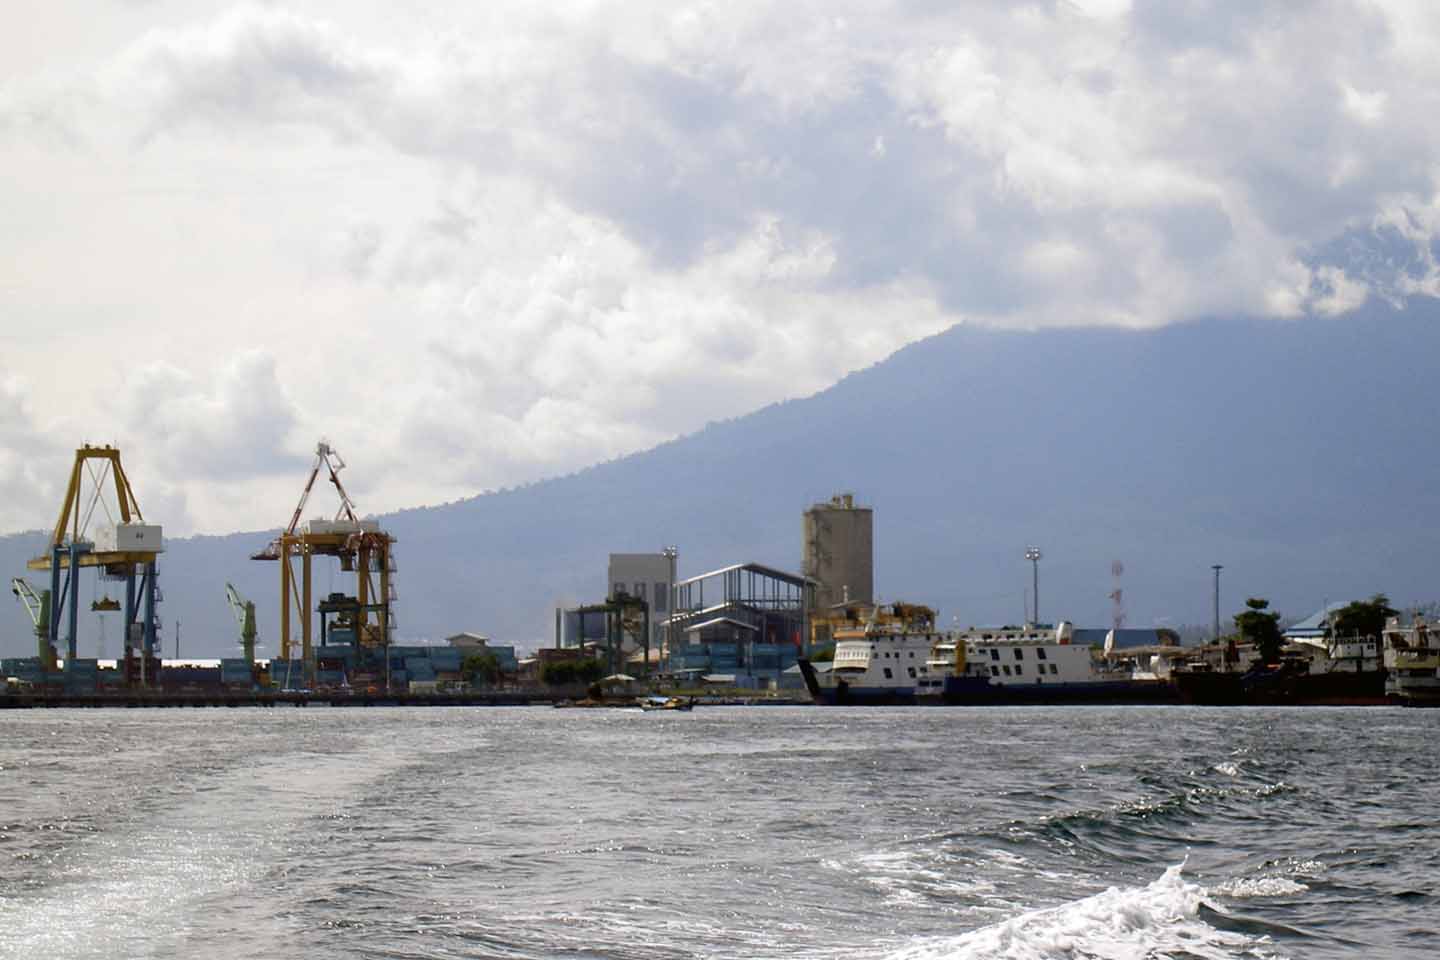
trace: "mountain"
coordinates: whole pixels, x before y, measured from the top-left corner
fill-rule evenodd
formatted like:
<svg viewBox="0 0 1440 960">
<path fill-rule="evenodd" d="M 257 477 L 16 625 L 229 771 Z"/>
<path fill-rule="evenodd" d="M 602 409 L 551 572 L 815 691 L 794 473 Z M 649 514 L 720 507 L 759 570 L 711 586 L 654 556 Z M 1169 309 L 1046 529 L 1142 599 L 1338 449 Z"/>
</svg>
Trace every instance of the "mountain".
<svg viewBox="0 0 1440 960">
<path fill-rule="evenodd" d="M 813 397 L 773 405 L 651 450 L 546 482 L 380 518 L 397 538 L 400 636 L 436 639 L 465 628 L 528 647 L 549 641 L 555 602 L 601 599 L 608 552 L 640 552 L 678 544 L 682 577 L 744 559 L 799 570 L 803 508 L 842 490 L 875 507 L 877 588 L 882 597 L 930 603 L 967 624 L 1020 620 L 1032 571 L 1022 554 L 1030 543 L 1040 545 L 1040 615 L 1108 624 L 1113 561 L 1124 561 L 1123 587 L 1131 625 L 1209 621 L 1213 563 L 1222 563 L 1222 615 L 1239 610 L 1247 596 L 1265 596 L 1286 615 L 1302 617 L 1326 601 L 1385 591 L 1399 604 L 1431 600 L 1440 592 L 1429 521 L 1440 513 L 1440 450 L 1434 440 L 1435 362 L 1440 356 L 1440 302 L 1420 298 L 1400 312 L 1378 304 L 1341 318 L 1296 321 L 1212 320 L 1152 330 L 1074 329 L 1016 332 L 961 326 L 906 348 Z M 261 640 L 275 644 L 279 570 L 247 559 L 274 531 L 169 541 L 162 574 L 167 654 L 173 649 L 173 622 L 182 621 L 182 654 L 216 656 L 234 645 L 222 588 L 228 579 L 259 605 Z M 3 651 L 14 656 L 33 649 L 22 612 L 15 603 L 3 617 Z M 33 535 L 0 538 L 0 564 L 18 573 L 41 539 Z M 81 651 L 94 651 L 94 622 L 82 628 Z M 320 572 L 317 593 L 336 582 Z"/>
</svg>

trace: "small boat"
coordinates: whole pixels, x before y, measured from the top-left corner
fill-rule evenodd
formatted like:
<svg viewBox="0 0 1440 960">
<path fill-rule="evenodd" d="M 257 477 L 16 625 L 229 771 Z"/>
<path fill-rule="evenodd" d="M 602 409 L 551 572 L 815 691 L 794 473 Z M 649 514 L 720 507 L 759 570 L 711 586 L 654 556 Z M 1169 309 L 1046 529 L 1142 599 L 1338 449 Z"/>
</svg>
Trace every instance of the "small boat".
<svg viewBox="0 0 1440 960">
<path fill-rule="evenodd" d="M 645 711 L 689 711 L 693 709 L 694 703 L 694 698 L 666 697 L 657 695 L 643 698 L 639 702 L 641 709 Z"/>
</svg>

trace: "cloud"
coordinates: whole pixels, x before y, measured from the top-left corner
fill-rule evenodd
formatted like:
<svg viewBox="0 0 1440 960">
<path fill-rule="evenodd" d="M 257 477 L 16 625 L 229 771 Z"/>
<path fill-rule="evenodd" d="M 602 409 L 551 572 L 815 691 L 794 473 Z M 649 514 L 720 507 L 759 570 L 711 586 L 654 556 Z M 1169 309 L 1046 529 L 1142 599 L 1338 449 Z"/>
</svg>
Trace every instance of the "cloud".
<svg viewBox="0 0 1440 960">
<path fill-rule="evenodd" d="M 826 282 L 852 288 L 922 273 L 951 313 L 998 323 L 1102 322 L 1163 323 L 1206 312 L 1267 310 L 1274 282 L 1298 251 L 1373 218 L 1382 200 L 1419 204 L 1434 185 L 1434 134 L 1374 129 L 1381 115 L 1420 106 L 1409 64 L 1395 62 L 1389 22 L 1369 8 L 1336 2 L 1281 7 L 1248 5 L 1240 17 L 1214 17 L 1208 4 L 1130 11 L 1124 4 L 1019 9 L 983 5 L 963 17 L 906 18 L 891 10 L 752 4 L 729 9 L 646 7 L 541 15 L 508 8 L 504 37 L 459 33 L 427 48 L 402 50 L 358 43 L 341 28 L 272 8 L 240 8 L 208 26 L 152 34 L 130 51 L 119 74 L 143 99 L 147 136 L 210 128 L 317 129 L 343 142 L 373 143 L 492 176 L 529 178 L 580 214 L 614 223 L 654 264 L 684 270 L 716 244 L 736 243 L 762 216 L 829 236 L 837 258 Z M 1107 266 L 1084 283 L 1034 286 L 1037 243 L 1069 248 Z M 344 261 L 352 270 L 367 257 L 363 242 Z M 1352 78 L 1329 84 L 1316 62 Z M 1184 220 L 1198 213 L 1206 222 L 1193 234 Z"/>
<path fill-rule="evenodd" d="M 11 531 L 53 528 L 59 510 L 68 473 L 68 449 L 55 438 L 59 430 L 51 430 L 38 421 L 31 407 L 26 385 L 20 378 L 0 372 L 0 492 L 0 529 Z"/>
<path fill-rule="evenodd" d="M 183 472 L 209 478 L 240 470 L 261 474 L 294 468 L 298 461 L 287 446 L 297 416 L 278 377 L 274 358 L 262 350 L 249 350 L 207 372 L 214 378 L 203 381 L 188 373 L 160 363 L 142 366 L 129 382 L 125 396 L 125 424 L 132 435 L 146 437 L 151 456 L 172 472 Z"/>
<path fill-rule="evenodd" d="M 1435 253 L 1440 216 L 1440 131 L 1416 119 L 1435 115 L 1440 88 L 1440 26 L 1416 4 L 1347 2 L 1130 4 L 1122 0 L 970 5 L 829 2 L 457 4 L 430 19 L 323 1 L 202 10 L 166 3 L 108 11 L 109 53 L 61 72 L 0 85 L 0 126 L 18 174 L 0 188 L 0 297 L 36 364 L 55 348 L 50 330 L 74 331 L 93 394 L 73 421 L 97 424 L 143 452 L 151 488 L 200 530 L 239 514 L 268 526 L 284 519 L 313 439 L 324 433 L 353 461 L 361 507 L 379 509 L 461 496 L 614 457 L 772 401 L 813 391 L 955 321 L 1024 327 L 1090 323 L 1150 326 L 1214 314 L 1326 315 L 1440 289 Z M 48 381 L 32 388 L 45 403 L 81 403 Z"/>
</svg>

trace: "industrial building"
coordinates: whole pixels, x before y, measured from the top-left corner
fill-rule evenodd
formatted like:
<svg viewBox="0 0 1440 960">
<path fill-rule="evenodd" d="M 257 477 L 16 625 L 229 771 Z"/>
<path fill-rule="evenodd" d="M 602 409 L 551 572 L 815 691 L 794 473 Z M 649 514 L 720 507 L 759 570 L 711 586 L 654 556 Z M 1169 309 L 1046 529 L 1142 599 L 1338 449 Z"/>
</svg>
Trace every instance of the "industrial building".
<svg viewBox="0 0 1440 960">
<path fill-rule="evenodd" d="M 815 584 L 809 578 L 755 563 L 740 563 L 676 582 L 676 608 L 667 627 L 675 639 L 667 658 L 669 672 L 678 678 L 705 683 L 725 683 L 748 688 L 776 688 L 787 685 L 786 671 L 795 665 L 808 632 L 806 618 L 813 605 Z"/>
<path fill-rule="evenodd" d="M 649 610 L 650 632 L 650 650 L 658 651 L 664 650 L 666 637 L 664 622 L 669 616 L 678 556 L 676 550 L 672 549 L 661 553 L 610 553 L 607 569 L 608 595 L 611 599 L 625 594 L 644 602 Z"/>
<path fill-rule="evenodd" d="M 812 610 L 825 611 L 844 603 L 871 603 L 874 599 L 874 558 L 873 509 L 855 505 L 852 493 L 834 495 L 829 502 L 814 504 L 804 512 L 802 530 L 803 554 L 802 573 L 815 584 Z"/>
<path fill-rule="evenodd" d="M 462 661 L 471 656 L 488 654 L 495 657 L 500 671 L 504 674 L 514 674 L 518 669 L 518 661 L 515 646 L 494 644 L 489 637 L 469 632 L 462 632 L 446 638 L 446 644 L 460 651 Z"/>
</svg>

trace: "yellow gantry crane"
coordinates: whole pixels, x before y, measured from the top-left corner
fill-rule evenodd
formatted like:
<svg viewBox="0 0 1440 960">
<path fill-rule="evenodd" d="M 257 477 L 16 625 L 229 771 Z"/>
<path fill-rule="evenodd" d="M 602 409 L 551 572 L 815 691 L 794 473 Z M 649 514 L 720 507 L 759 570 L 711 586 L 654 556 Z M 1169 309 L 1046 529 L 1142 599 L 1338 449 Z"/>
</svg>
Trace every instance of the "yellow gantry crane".
<svg viewBox="0 0 1440 960">
<path fill-rule="evenodd" d="M 119 449 L 107 445 L 98 447 L 86 444 L 77 450 L 66 493 L 46 554 L 27 562 L 28 569 L 50 572 L 48 640 L 52 658 L 58 645 L 61 620 L 66 622 L 66 672 L 70 672 L 77 656 L 79 572 L 88 567 L 125 582 L 124 622 L 122 640 L 127 671 L 134 644 L 138 615 L 144 615 L 137 625 L 144 652 L 139 674 L 142 683 L 156 681 L 155 671 L 146 666 L 153 662 L 157 649 L 157 557 L 163 550 L 161 526 L 146 523 L 121 462 Z M 111 513 L 109 495 L 111 487 L 117 515 Z M 94 516 L 98 506 L 105 515 L 104 523 Z"/>
<path fill-rule="evenodd" d="M 357 644 L 387 647 L 394 622 L 390 605 L 393 599 L 390 577 L 394 569 L 391 549 L 395 539 L 380 529 L 376 522 L 361 520 L 338 475 L 347 465 L 324 439 L 317 444 L 315 459 L 300 499 L 285 530 L 251 559 L 280 562 L 280 659 L 289 661 L 292 653 L 291 615 L 298 615 L 306 682 L 313 686 L 316 663 L 314 649 L 314 615 L 316 608 L 312 591 L 312 561 L 315 556 L 338 557 L 342 571 L 356 574 L 356 594 L 342 599 L 344 608 L 351 613 Z M 333 520 L 318 518 L 301 524 L 303 511 L 323 467 L 341 502 Z M 297 557 L 300 562 L 298 577 L 292 562 Z M 378 591 L 371 575 L 377 572 L 379 581 Z M 335 596 L 326 599 L 333 605 Z"/>
</svg>

